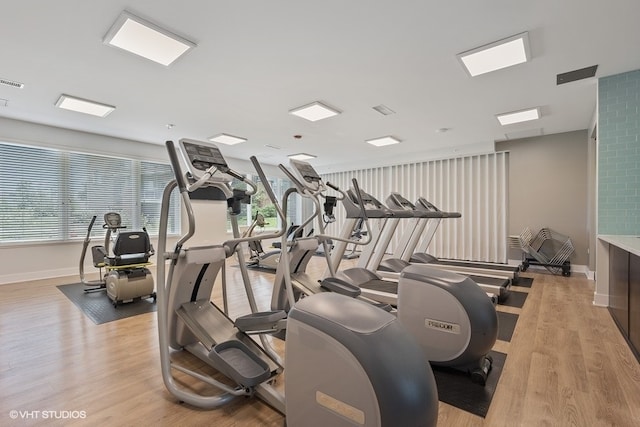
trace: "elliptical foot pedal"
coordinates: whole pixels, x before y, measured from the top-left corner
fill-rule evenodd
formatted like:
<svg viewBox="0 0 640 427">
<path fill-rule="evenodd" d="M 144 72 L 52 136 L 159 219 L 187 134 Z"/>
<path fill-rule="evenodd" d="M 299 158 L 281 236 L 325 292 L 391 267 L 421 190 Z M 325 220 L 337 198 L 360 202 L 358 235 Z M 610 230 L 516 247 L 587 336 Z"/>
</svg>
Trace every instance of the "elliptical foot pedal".
<svg viewBox="0 0 640 427">
<path fill-rule="evenodd" d="M 283 329 L 278 325 L 280 321 L 286 319 L 287 315 L 284 310 L 273 310 L 275 311 L 270 311 L 254 313 L 239 317 L 235 320 L 234 325 L 240 330 L 246 333 L 256 332 L 277 331 Z"/>
<path fill-rule="evenodd" d="M 216 344 L 209 354 L 209 358 L 215 362 L 215 366 L 219 371 L 233 380 L 238 384 L 244 387 L 252 387 L 267 380 L 271 375 L 268 365 L 254 353 L 242 342 L 237 340 L 232 340 Z"/>
<path fill-rule="evenodd" d="M 351 284 L 343 280 L 334 277 L 330 277 L 321 281 L 320 286 L 324 289 L 350 297 L 354 298 L 358 297 L 361 293 L 361 289 L 357 286 Z"/>
<path fill-rule="evenodd" d="M 378 302 L 377 302 L 373 304 L 373 305 L 387 312 L 391 312 L 393 309 L 393 308 L 390 304 Z"/>
</svg>

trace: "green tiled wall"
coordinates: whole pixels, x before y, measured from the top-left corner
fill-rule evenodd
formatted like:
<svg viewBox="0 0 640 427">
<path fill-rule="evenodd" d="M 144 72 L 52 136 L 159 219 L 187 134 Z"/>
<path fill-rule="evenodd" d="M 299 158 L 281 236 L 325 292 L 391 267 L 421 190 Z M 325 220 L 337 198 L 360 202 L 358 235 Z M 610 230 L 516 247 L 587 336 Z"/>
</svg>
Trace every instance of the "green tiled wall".
<svg viewBox="0 0 640 427">
<path fill-rule="evenodd" d="M 599 136 L 598 153 L 598 234 L 640 235 L 640 92 L 640 70 L 638 70 L 599 79 L 598 92 L 598 132 Z"/>
</svg>

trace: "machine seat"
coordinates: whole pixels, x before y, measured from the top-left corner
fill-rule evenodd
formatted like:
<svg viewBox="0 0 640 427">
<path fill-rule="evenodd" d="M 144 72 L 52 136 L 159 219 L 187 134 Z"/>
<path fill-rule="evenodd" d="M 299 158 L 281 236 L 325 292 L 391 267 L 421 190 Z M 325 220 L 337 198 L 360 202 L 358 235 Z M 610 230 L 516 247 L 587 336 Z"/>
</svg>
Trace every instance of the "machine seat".
<svg viewBox="0 0 640 427">
<path fill-rule="evenodd" d="M 154 253 L 148 234 L 144 231 L 136 232 L 123 232 L 119 233 L 113 248 L 114 257 L 107 257 L 109 266 L 125 266 L 127 265 L 149 263 L 149 259 Z"/>
</svg>

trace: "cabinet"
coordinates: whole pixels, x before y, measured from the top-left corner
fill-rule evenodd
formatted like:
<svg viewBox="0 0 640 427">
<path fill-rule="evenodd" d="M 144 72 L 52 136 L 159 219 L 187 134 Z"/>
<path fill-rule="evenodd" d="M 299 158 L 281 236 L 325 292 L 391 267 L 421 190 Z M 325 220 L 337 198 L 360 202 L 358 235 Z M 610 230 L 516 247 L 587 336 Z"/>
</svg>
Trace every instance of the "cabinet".
<svg viewBox="0 0 640 427">
<path fill-rule="evenodd" d="M 609 309 L 620 330 L 635 354 L 640 360 L 640 257 L 616 246 L 611 245 L 609 253 Z"/>
<path fill-rule="evenodd" d="M 637 356 L 640 353 L 640 258 L 636 255 L 632 254 L 630 255 L 629 274 L 629 341 Z"/>
<path fill-rule="evenodd" d="M 609 309 L 613 317 L 624 336 L 628 338 L 629 326 L 629 258 L 630 254 L 626 251 L 616 246 L 611 246 L 609 254 L 610 259 L 609 262 L 610 269 L 609 284 Z"/>
</svg>

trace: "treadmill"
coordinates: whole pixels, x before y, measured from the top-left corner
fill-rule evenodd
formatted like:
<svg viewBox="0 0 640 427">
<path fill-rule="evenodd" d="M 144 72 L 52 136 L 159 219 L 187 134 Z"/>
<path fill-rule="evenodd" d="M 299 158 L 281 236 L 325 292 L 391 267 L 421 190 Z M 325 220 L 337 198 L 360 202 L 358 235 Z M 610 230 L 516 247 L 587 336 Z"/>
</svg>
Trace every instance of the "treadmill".
<svg viewBox="0 0 640 427">
<path fill-rule="evenodd" d="M 386 200 L 388 209 L 394 210 L 403 210 L 416 213 L 416 215 L 402 236 L 396 252 L 405 252 L 403 246 L 411 246 L 416 240 L 416 234 L 421 234 L 429 220 L 439 223 L 442 218 L 453 218 L 460 217 L 460 213 L 449 213 L 437 210 L 420 210 L 400 194 L 393 192 Z M 478 274 L 474 272 L 452 269 L 450 271 L 470 277 L 475 282 L 486 292 L 497 296 L 499 302 L 504 301 L 509 295 L 512 280 L 504 275 L 497 275 L 484 270 Z M 384 259 L 379 255 L 367 259 L 367 268 L 378 273 L 382 278 L 397 279 L 404 268 L 412 264 L 409 261 L 395 257 Z M 396 220 L 395 224 L 391 222 L 385 222 L 383 236 L 376 243 L 386 249 L 392 239 L 398 225 Z M 440 268 L 440 264 L 434 263 L 429 264 L 436 268 Z"/>
<path fill-rule="evenodd" d="M 370 258 L 381 254 L 387 246 L 382 243 L 386 238 L 386 232 L 383 236 L 385 224 L 395 224 L 401 218 L 408 220 L 423 217 L 422 219 L 437 218 L 439 214 L 426 215 L 403 209 L 390 209 L 371 195 L 360 189 L 361 198 L 363 202 L 366 216 L 370 219 L 377 219 L 382 225 L 375 228 L 371 223 L 370 236 L 371 240 L 367 246 L 366 251 L 361 254 L 359 266 L 338 271 L 338 267 L 346 249 L 346 245 L 339 243 L 335 246 L 331 254 L 331 265 L 337 279 L 345 281 L 361 288 L 362 295 L 373 300 L 396 306 L 398 282 L 400 274 L 396 272 L 393 278 L 383 278 L 381 274 L 361 266 L 366 264 Z M 344 196 L 341 200 L 346 212 L 346 220 L 340 234 L 342 238 L 351 234 L 358 221 L 362 216 L 361 209 L 353 189 L 344 192 L 338 189 Z M 498 299 L 498 295 L 491 293 L 486 293 L 495 305 Z M 332 277 L 331 272 L 327 269 L 324 275 L 325 279 Z"/>
<path fill-rule="evenodd" d="M 506 264 L 487 262 L 439 259 L 427 253 L 427 249 L 440 223 L 441 219 L 437 217 L 427 223 L 426 220 L 422 226 L 422 231 L 428 226 L 427 232 L 423 236 L 419 243 L 415 239 L 401 249 L 401 253 L 394 253 L 394 257 L 400 258 L 411 263 L 426 263 L 431 264 L 439 268 L 460 273 L 487 276 L 497 276 L 508 277 L 513 285 L 517 284 L 519 277 L 520 270 L 518 266 L 513 266 Z M 417 201 L 415 207 L 421 211 L 444 212 L 421 196 Z M 458 212 L 456 217 L 461 217 Z"/>
</svg>

